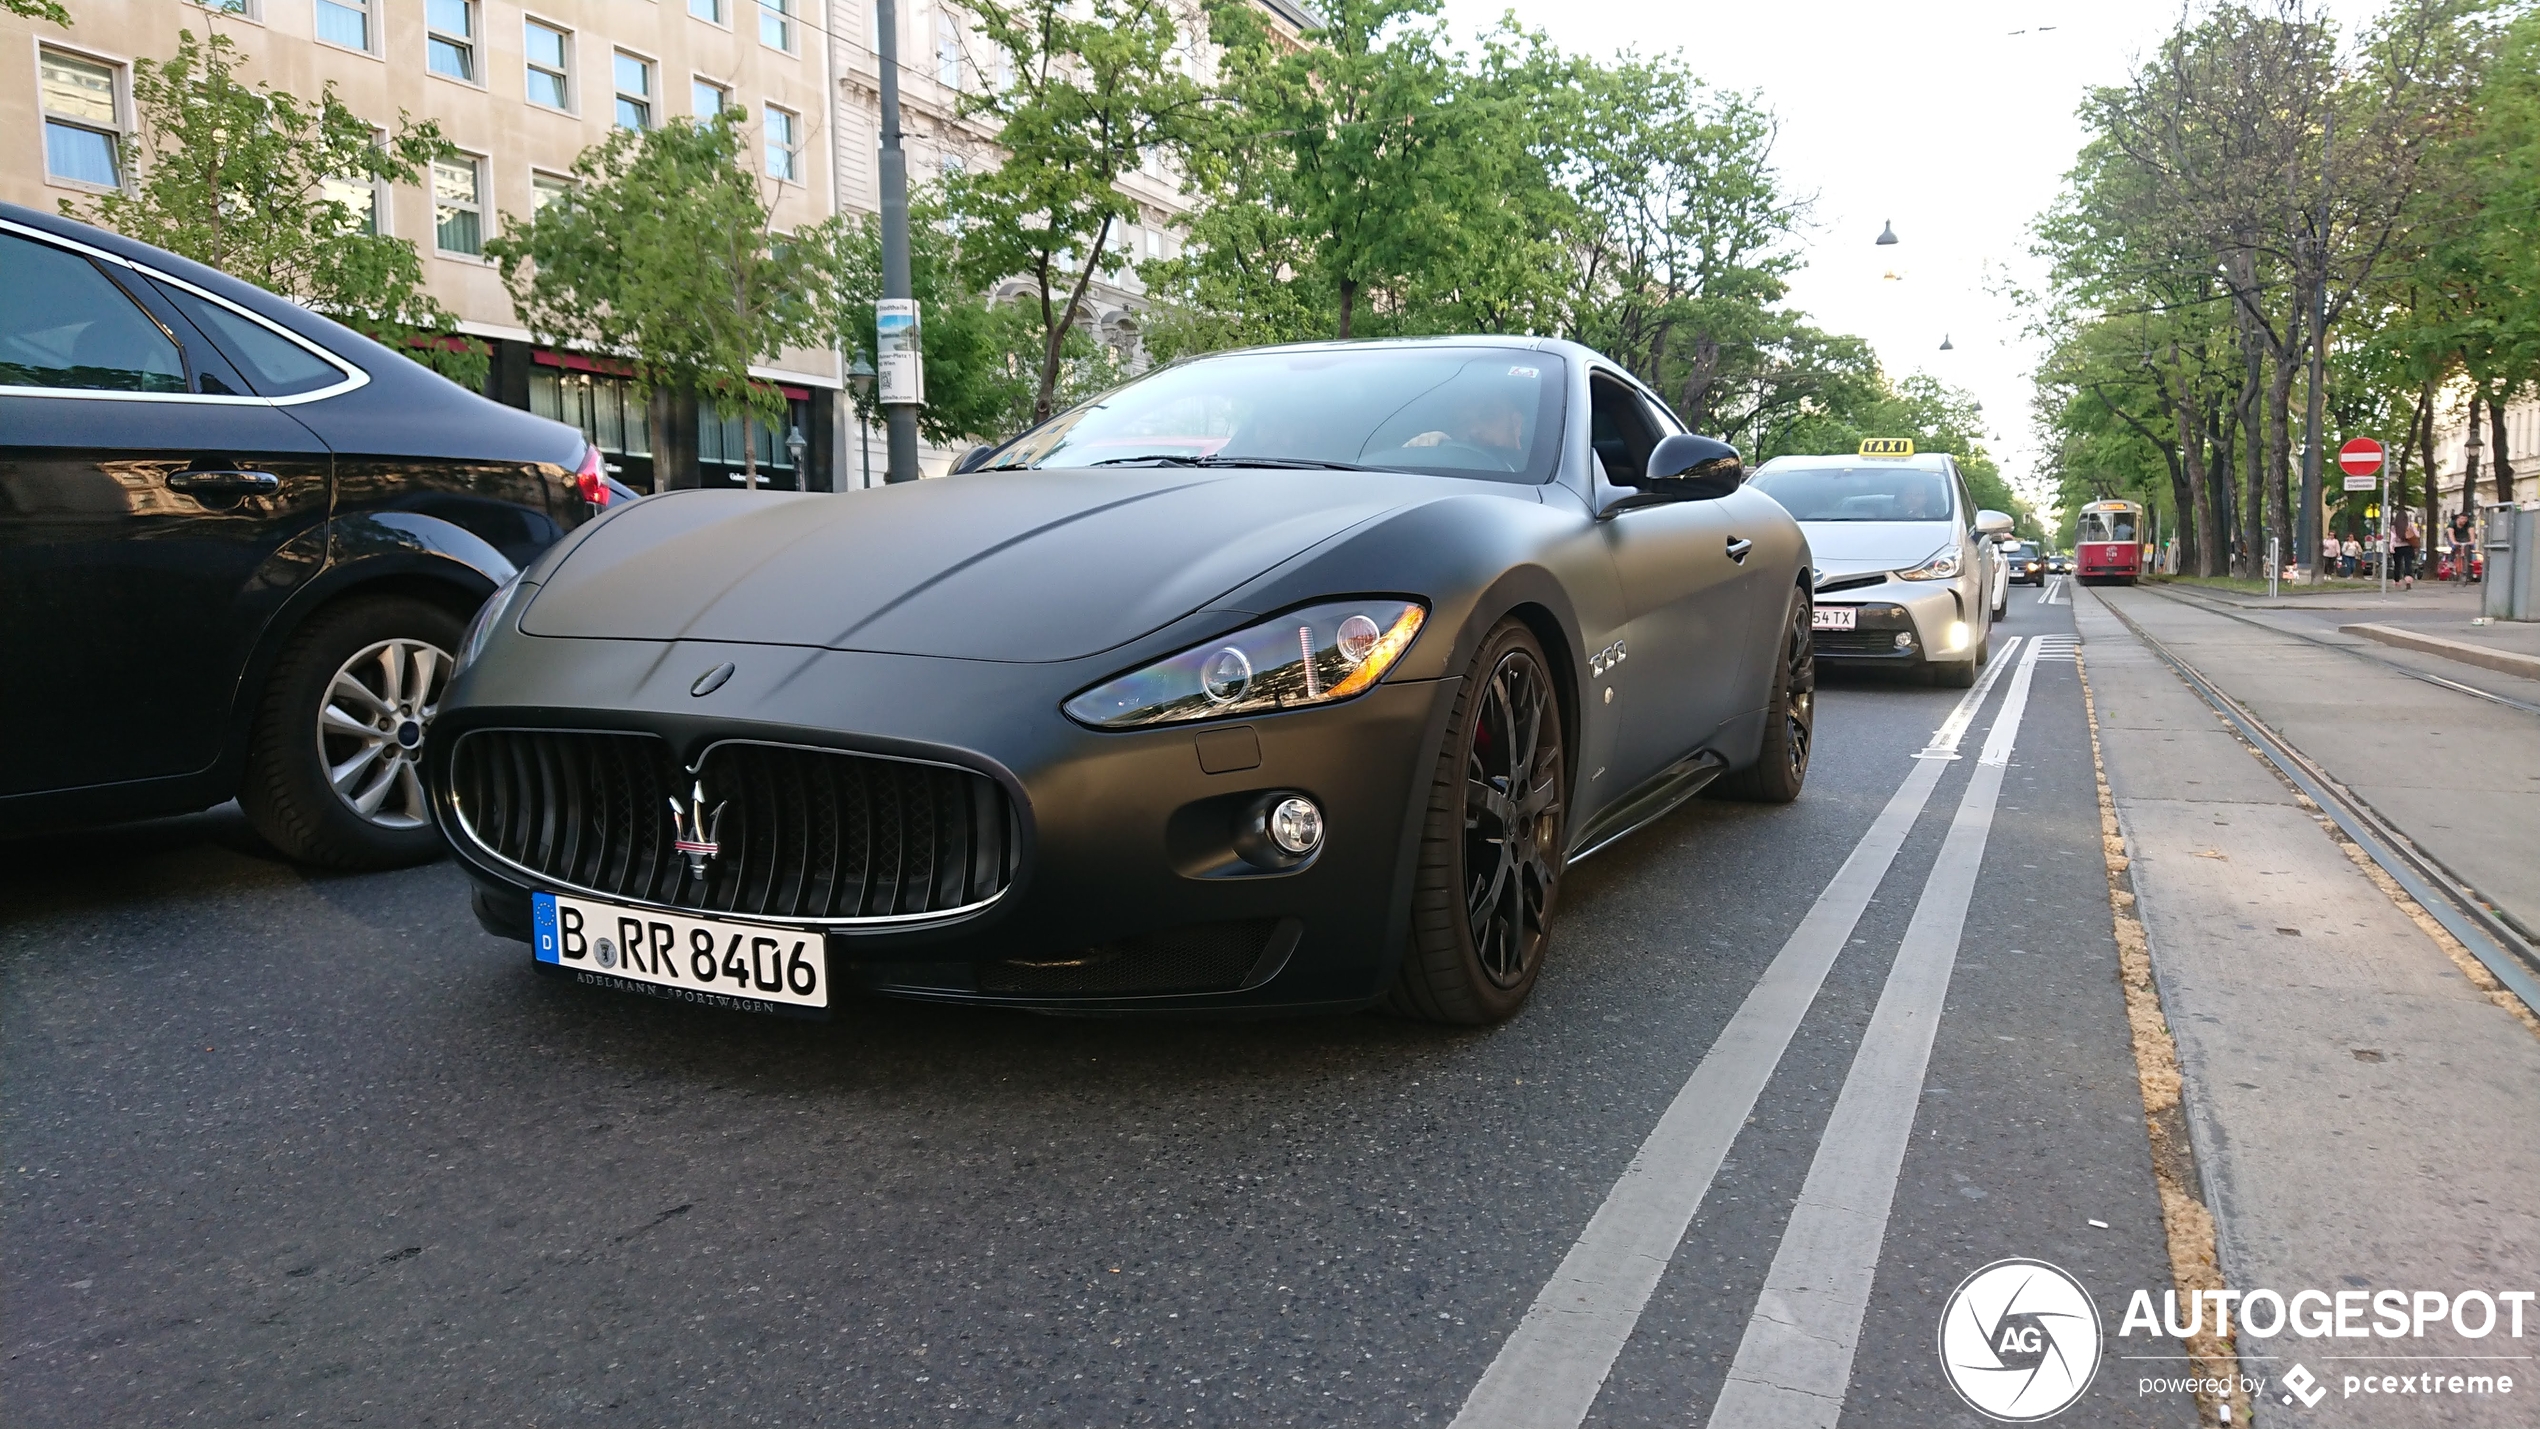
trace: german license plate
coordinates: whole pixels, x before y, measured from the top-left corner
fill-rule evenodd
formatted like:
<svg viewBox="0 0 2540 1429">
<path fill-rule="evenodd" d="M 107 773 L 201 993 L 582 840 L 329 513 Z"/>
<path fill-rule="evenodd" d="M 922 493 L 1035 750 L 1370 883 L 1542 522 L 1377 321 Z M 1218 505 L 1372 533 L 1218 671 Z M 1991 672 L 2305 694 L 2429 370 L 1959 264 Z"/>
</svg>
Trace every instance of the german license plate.
<svg viewBox="0 0 2540 1429">
<path fill-rule="evenodd" d="M 796 1013 L 825 1011 L 831 1005 L 825 939 L 821 932 L 627 907 L 553 893 L 533 894 L 533 946 L 535 959 L 587 982 L 684 1001 L 741 1010 Z"/>
<path fill-rule="evenodd" d="M 1817 606 L 1812 611 L 1812 628 L 1818 630 L 1852 630 L 1856 628 L 1856 609 L 1845 606 Z"/>
</svg>

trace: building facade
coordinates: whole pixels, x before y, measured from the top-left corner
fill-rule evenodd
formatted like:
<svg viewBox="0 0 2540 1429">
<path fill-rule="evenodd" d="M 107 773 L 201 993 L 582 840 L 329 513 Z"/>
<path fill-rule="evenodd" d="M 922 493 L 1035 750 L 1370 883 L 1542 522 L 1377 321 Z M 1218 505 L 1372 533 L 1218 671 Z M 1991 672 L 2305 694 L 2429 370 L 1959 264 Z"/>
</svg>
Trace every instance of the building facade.
<svg viewBox="0 0 2540 1429">
<path fill-rule="evenodd" d="M 2439 510 L 2449 515 L 2462 509 L 2462 491 L 2467 471 L 2468 404 L 2465 394 L 2455 394 L 2454 400 L 2438 410 L 2435 453 Z M 2529 397 L 2505 403 L 2507 450 L 2516 500 L 2527 502 L 2540 498 L 2540 397 Z M 2469 501 L 2473 515 L 2496 500 L 2494 429 L 2484 406 L 2479 417 L 2479 479 Z"/>
<path fill-rule="evenodd" d="M 379 230 L 414 241 L 424 258 L 428 290 L 493 350 L 488 395 L 582 427 L 635 488 L 740 482 L 746 448 L 755 446 L 763 484 L 830 489 L 847 415 L 837 354 L 791 350 L 757 373 L 786 392 L 793 418 L 785 432 L 659 397 L 645 409 L 619 361 L 539 345 L 519 322 L 483 242 L 565 186 L 575 157 L 618 127 L 645 127 L 741 105 L 779 229 L 816 221 L 835 211 L 831 61 L 819 0 L 257 0 L 74 0 L 70 28 L 0 14 L 0 64 L 18 77 L 0 83 L 0 198 L 40 210 L 133 183 L 144 156 L 133 104 L 133 62 L 172 56 L 181 30 L 221 32 L 237 43 L 243 77 L 312 100 L 330 84 L 353 110 L 386 127 L 402 113 L 435 121 L 462 153 L 432 165 L 422 184 L 349 187 L 341 197 L 370 213 Z"/>
</svg>

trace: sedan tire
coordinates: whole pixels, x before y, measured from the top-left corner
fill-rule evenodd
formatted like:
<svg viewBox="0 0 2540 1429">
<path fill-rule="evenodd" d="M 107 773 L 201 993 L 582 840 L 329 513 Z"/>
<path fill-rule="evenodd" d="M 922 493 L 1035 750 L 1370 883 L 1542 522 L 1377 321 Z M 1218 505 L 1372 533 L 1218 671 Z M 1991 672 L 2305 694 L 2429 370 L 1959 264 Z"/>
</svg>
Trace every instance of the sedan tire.
<svg viewBox="0 0 2540 1429">
<path fill-rule="evenodd" d="M 1506 1020 L 1523 1006 L 1541 969 L 1563 866 L 1567 788 L 1560 700 L 1539 642 L 1522 623 L 1509 618 L 1491 630 L 1458 693 L 1430 792 L 1415 875 L 1410 943 L 1387 1004 L 1400 1015 L 1447 1024 L 1484 1025 Z"/>
<path fill-rule="evenodd" d="M 422 742 L 449 678 L 451 657 L 463 633 L 460 619 L 440 606 L 408 597 L 364 597 L 321 611 L 296 633 L 269 678 L 251 740 L 240 802 L 253 828 L 279 851 L 299 861 L 347 869 L 389 868 L 427 861 L 444 851 L 420 778 Z"/>
</svg>

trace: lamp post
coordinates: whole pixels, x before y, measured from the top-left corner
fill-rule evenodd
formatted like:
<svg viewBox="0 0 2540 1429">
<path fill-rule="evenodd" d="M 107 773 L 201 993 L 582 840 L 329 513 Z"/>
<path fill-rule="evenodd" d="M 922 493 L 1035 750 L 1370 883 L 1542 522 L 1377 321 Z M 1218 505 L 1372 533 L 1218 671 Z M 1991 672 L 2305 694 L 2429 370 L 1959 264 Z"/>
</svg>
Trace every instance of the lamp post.
<svg viewBox="0 0 2540 1429">
<path fill-rule="evenodd" d="M 857 398 L 857 420 L 859 428 L 861 451 L 861 487 L 868 488 L 872 485 L 871 442 L 871 428 L 862 400 L 869 396 L 874 383 L 874 369 L 859 356 L 849 369 L 848 381 Z"/>
<path fill-rule="evenodd" d="M 876 0 L 881 138 L 880 161 L 880 215 L 882 250 L 882 305 L 886 322 L 898 324 L 876 334 L 887 429 L 886 480 L 893 483 L 917 480 L 917 410 L 922 401 L 922 373 L 916 351 L 902 351 L 901 343 L 915 343 L 917 325 L 911 273 L 906 164 L 902 136 L 899 86 L 897 0 Z"/>
<path fill-rule="evenodd" d="M 799 424 L 791 427 L 785 443 L 794 475 L 795 491 L 809 491 L 808 476 L 804 460 L 807 444 Z"/>
</svg>

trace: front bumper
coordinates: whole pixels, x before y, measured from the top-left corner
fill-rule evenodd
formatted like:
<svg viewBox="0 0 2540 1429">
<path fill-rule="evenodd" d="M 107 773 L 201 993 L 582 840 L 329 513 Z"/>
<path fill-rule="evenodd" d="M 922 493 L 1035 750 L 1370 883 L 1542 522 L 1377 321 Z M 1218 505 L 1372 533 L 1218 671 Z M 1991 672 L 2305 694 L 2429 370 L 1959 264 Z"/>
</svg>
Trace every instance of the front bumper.
<svg viewBox="0 0 2540 1429">
<path fill-rule="evenodd" d="M 452 752 L 472 730 L 634 731 L 660 735 L 677 759 L 692 762 L 715 740 L 745 739 L 962 766 L 1002 784 L 1017 817 L 1019 853 L 1011 883 L 986 907 L 930 923 L 823 926 L 833 986 L 896 996 L 1082 1011 L 1300 1010 L 1365 1006 L 1389 986 L 1408 926 L 1409 878 L 1428 783 L 1457 680 L 1388 682 L 1345 704 L 1240 721 L 1258 744 L 1258 758 L 1226 758 L 1228 724 L 1101 734 L 1067 721 L 1057 704 L 1105 669 L 687 642 L 530 638 L 469 669 L 436 720 L 426 761 L 438 815 L 478 892 L 479 918 L 495 931 L 527 941 L 534 877 L 475 842 L 453 793 Z M 1261 796 L 1302 792 L 1325 811 L 1325 843 L 1297 867 L 1268 870 L 1237 855 L 1241 818 Z M 1212 939 L 1221 947 L 1234 928 L 1261 945 L 1231 985 L 1153 992 L 1136 977 L 1137 958 Z M 728 660 L 736 672 L 708 697 L 689 694 L 691 677 Z"/>
<path fill-rule="evenodd" d="M 1968 648 L 1951 649 L 1947 643 L 1952 625 L 1965 623 L 1972 644 L 1974 620 L 1953 582 L 1907 582 L 1891 578 L 1880 585 L 1851 588 L 1816 598 L 1818 609 L 1847 606 L 1856 610 L 1854 631 L 1815 631 L 1816 652 L 1818 659 L 1861 664 L 1912 664 L 1966 659 Z"/>
</svg>

